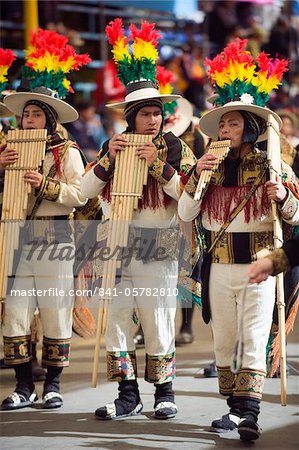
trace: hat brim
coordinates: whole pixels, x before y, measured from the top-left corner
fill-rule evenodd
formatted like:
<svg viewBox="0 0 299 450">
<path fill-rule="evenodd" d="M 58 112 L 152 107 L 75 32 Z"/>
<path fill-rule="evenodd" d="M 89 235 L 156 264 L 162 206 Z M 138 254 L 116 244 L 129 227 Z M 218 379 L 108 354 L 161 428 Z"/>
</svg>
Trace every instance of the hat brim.
<svg viewBox="0 0 299 450">
<path fill-rule="evenodd" d="M 60 99 L 43 94 L 38 93 L 26 92 L 17 92 L 7 95 L 3 100 L 6 107 L 10 109 L 15 115 L 22 116 L 23 111 L 24 107 L 28 101 L 33 100 L 38 100 L 52 107 L 56 111 L 57 115 L 57 121 L 60 123 L 67 123 L 75 121 L 79 118 L 79 114 L 72 106 Z"/>
<path fill-rule="evenodd" d="M 4 103 L 0 102 L 0 117 L 2 118 L 6 117 L 10 117 L 14 115 L 14 113 L 6 107 Z"/>
<path fill-rule="evenodd" d="M 104 105 L 109 108 L 119 109 L 123 110 L 126 106 L 127 105 L 131 103 L 136 102 L 143 100 L 148 100 L 156 98 L 160 98 L 163 103 L 171 102 L 173 101 L 181 98 L 181 96 L 179 95 L 156 94 L 149 95 L 144 93 L 142 88 L 138 91 L 135 91 L 134 99 L 132 95 L 131 95 L 130 99 L 128 99 L 122 102 L 116 103 L 111 103 Z"/>
<path fill-rule="evenodd" d="M 255 114 L 263 119 L 267 122 L 268 116 L 270 114 L 273 116 L 277 123 L 280 130 L 282 123 L 281 118 L 274 112 L 266 107 L 262 107 L 254 105 L 249 105 L 242 103 L 244 102 L 236 101 L 234 102 L 230 102 L 221 107 L 217 107 L 209 111 L 203 115 L 200 119 L 199 125 L 201 130 L 208 136 L 214 140 L 218 140 L 218 125 L 220 120 L 223 115 L 229 112 L 234 111 L 247 111 Z M 267 139 L 267 131 L 266 131 L 258 137 L 257 142 L 263 141 Z"/>
<path fill-rule="evenodd" d="M 164 126 L 163 131 L 167 132 L 171 132 L 178 137 L 184 133 L 187 129 L 192 121 L 193 113 L 193 108 L 190 102 L 184 98 L 179 98 L 177 101 L 177 109 L 175 112 L 175 116 L 174 121 Z"/>
</svg>

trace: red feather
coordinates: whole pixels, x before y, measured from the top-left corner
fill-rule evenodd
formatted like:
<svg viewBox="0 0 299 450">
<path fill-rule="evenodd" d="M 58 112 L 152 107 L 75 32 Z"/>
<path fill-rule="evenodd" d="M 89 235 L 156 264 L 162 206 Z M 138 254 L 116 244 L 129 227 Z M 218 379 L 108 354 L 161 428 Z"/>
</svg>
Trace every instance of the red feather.
<svg viewBox="0 0 299 450">
<path fill-rule="evenodd" d="M 12 51 L 7 49 L 0 48 L 0 66 L 6 66 L 10 67 L 13 62 L 16 58 L 16 57 Z"/>
<path fill-rule="evenodd" d="M 131 32 L 132 38 L 134 41 L 137 37 L 145 41 L 150 42 L 155 46 L 158 44 L 158 40 L 161 38 L 161 34 L 158 30 L 154 30 L 155 24 L 155 23 L 150 24 L 150 23 L 146 21 L 142 21 L 140 30 L 138 30 L 136 26 L 132 24 L 129 26 Z"/>
<path fill-rule="evenodd" d="M 121 18 L 117 18 L 113 21 L 110 21 L 109 25 L 107 25 L 105 29 L 106 35 L 108 37 L 108 41 L 111 45 L 115 45 L 115 44 L 119 38 L 124 36 L 124 30 L 122 20 Z"/>
</svg>

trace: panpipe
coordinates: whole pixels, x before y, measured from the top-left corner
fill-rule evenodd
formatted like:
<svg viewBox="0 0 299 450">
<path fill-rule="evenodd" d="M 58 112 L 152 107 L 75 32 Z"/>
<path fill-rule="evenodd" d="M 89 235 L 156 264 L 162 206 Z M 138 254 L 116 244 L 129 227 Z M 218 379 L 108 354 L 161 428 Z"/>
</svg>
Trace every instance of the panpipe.
<svg viewBox="0 0 299 450">
<path fill-rule="evenodd" d="M 25 173 L 29 170 L 36 170 L 40 167 L 45 155 L 47 133 L 47 129 L 41 129 L 19 130 L 8 130 L 6 142 L 8 148 L 14 148 L 18 153 L 18 160 L 5 168 L 4 189 L 3 193 L 1 223 L 0 224 L 0 258 L 1 262 L 0 271 L 0 291 L 1 303 L 3 304 L 6 297 L 7 283 L 7 277 L 12 276 L 14 252 L 19 248 L 19 236 L 20 228 L 25 222 L 28 210 L 28 205 L 30 196 L 34 188 L 29 183 L 24 180 Z"/>
<path fill-rule="evenodd" d="M 107 244 L 111 257 L 104 261 L 103 269 L 102 284 L 101 288 L 104 294 L 99 297 L 101 301 L 98 314 L 96 338 L 93 364 L 92 379 L 92 386 L 96 388 L 98 370 L 101 339 L 105 333 L 107 320 L 107 310 L 106 303 L 108 299 L 113 298 L 113 291 L 115 284 L 116 272 L 121 262 L 117 257 L 117 248 L 127 247 L 129 235 L 129 226 L 133 217 L 133 213 L 138 207 L 138 200 L 142 198 L 143 188 L 147 183 L 148 167 L 145 158 L 139 158 L 136 154 L 136 148 L 144 144 L 152 141 L 152 135 L 130 134 L 125 134 L 128 142 L 124 151 L 119 151 L 116 153 L 114 177 L 113 182 Z"/>
<path fill-rule="evenodd" d="M 115 169 L 111 196 L 112 195 L 109 224 L 107 246 L 110 250 L 110 254 L 115 256 L 104 262 L 104 268 L 102 288 L 106 292 L 110 292 L 114 288 L 116 272 L 119 262 L 114 251 L 118 248 L 124 248 L 128 246 L 129 226 L 133 217 L 133 213 L 138 207 L 138 200 L 142 198 L 143 191 L 143 187 L 147 184 L 148 168 L 145 158 L 139 158 L 136 154 L 136 148 L 144 144 L 152 141 L 152 135 L 130 134 L 125 134 L 128 143 L 125 150 L 116 152 Z"/>
<path fill-rule="evenodd" d="M 217 162 L 212 170 L 205 169 L 201 172 L 196 190 L 194 197 L 195 200 L 201 200 L 205 188 L 210 181 L 212 176 L 214 172 L 220 164 L 225 158 L 228 154 L 230 150 L 231 140 L 224 140 L 222 141 L 218 141 L 212 142 L 207 152 L 214 155 L 218 157 L 218 161 Z"/>
</svg>

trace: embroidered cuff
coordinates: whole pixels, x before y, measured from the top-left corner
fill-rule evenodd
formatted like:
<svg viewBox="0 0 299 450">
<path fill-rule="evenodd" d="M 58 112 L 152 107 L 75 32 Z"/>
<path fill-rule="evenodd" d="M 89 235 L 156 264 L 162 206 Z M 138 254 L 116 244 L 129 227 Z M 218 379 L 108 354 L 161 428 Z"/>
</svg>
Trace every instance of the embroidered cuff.
<svg viewBox="0 0 299 450">
<path fill-rule="evenodd" d="M 110 160 L 108 155 L 106 153 L 98 162 L 94 169 L 93 169 L 96 176 L 103 181 L 108 181 L 112 174 L 114 170 L 114 165 L 115 167 L 114 161 Z"/>
<path fill-rule="evenodd" d="M 267 258 L 271 260 L 273 264 L 273 271 L 272 275 L 274 276 L 282 272 L 290 270 L 290 264 L 286 254 L 282 248 L 279 248 L 267 256 Z"/>
<path fill-rule="evenodd" d="M 175 352 L 165 355 L 152 355 L 146 354 L 146 362 L 145 375 L 144 379 L 149 383 L 160 384 L 171 382 L 175 378 L 176 364 L 176 356 Z"/>
<path fill-rule="evenodd" d="M 185 191 L 193 198 L 196 191 L 197 186 L 199 181 L 196 175 L 196 174 L 195 170 L 193 170 L 190 176 L 188 181 L 185 186 Z"/>
<path fill-rule="evenodd" d="M 41 197 L 46 200 L 55 202 L 57 199 L 59 195 L 61 187 L 61 184 L 59 180 L 56 180 L 52 178 L 46 177 L 45 177 L 42 183 L 41 187 L 39 191 L 38 196 Z"/>
<path fill-rule="evenodd" d="M 70 338 L 60 339 L 56 339 L 48 338 L 44 336 L 43 338 L 42 355 L 42 365 L 48 367 L 48 366 L 59 367 L 64 367 L 69 366 L 70 342 Z"/>
<path fill-rule="evenodd" d="M 167 162 L 162 161 L 161 159 L 157 157 L 155 161 L 153 163 L 149 168 L 149 173 L 161 184 L 166 184 L 170 181 L 173 176 L 175 172 L 175 169 Z"/>
<path fill-rule="evenodd" d="M 4 346 L 4 354 L 5 364 L 10 366 L 12 365 L 21 364 L 29 362 L 32 358 L 31 349 L 31 335 L 25 335 L 23 336 L 9 337 L 3 336 Z"/>
<path fill-rule="evenodd" d="M 135 351 L 123 351 L 113 352 L 107 351 L 106 357 L 107 359 L 107 377 L 108 381 L 117 381 L 119 382 L 124 381 L 135 380 L 137 377 L 137 364 L 136 355 Z"/>
<path fill-rule="evenodd" d="M 237 375 L 235 383 L 234 396 L 239 397 L 243 397 L 252 398 L 260 401 L 262 397 L 263 390 L 265 379 L 266 374 L 264 371 L 260 371 L 252 369 L 241 369 Z"/>
<path fill-rule="evenodd" d="M 283 218 L 286 220 L 288 220 L 292 219 L 298 208 L 298 201 L 290 190 L 288 188 L 288 195 L 286 199 L 282 205 L 279 205 L 279 209 Z"/>
</svg>

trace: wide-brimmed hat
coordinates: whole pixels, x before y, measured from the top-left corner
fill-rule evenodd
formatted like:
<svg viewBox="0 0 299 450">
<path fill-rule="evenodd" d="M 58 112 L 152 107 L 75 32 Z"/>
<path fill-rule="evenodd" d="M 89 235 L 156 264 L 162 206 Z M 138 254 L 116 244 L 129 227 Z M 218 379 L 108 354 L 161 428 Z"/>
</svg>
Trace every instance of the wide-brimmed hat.
<svg viewBox="0 0 299 450">
<path fill-rule="evenodd" d="M 179 95 L 174 95 L 160 94 L 158 89 L 158 85 L 152 81 L 146 80 L 139 80 L 134 82 L 130 82 L 126 87 L 126 94 L 124 102 L 106 104 L 107 108 L 125 109 L 126 105 L 133 102 L 137 102 L 143 100 L 147 100 L 156 98 L 160 98 L 163 103 L 171 102 L 182 97 Z"/>
<path fill-rule="evenodd" d="M 0 102 L 0 116 L 1 118 L 8 117 L 12 116 L 14 113 L 6 107 L 4 103 L 2 102 Z"/>
<path fill-rule="evenodd" d="M 181 96 L 177 95 L 161 94 L 158 89 L 157 78 L 157 71 L 156 62 L 158 58 L 157 44 L 160 37 L 159 31 L 154 28 L 156 24 L 151 24 L 146 21 L 141 21 L 141 25 L 139 30 L 133 23 L 129 27 L 129 32 L 125 32 L 121 18 L 117 18 L 107 25 L 105 31 L 109 42 L 112 46 L 112 52 L 118 73 L 118 77 L 126 89 L 125 101 L 107 104 L 107 108 L 124 109 L 130 103 L 159 98 L 164 104 L 180 98 Z"/>
<path fill-rule="evenodd" d="M 278 129 L 281 129 L 282 121 L 278 114 L 266 107 L 261 107 L 254 105 L 247 104 L 241 101 L 232 101 L 220 107 L 217 107 L 211 110 L 206 113 L 200 118 L 199 125 L 201 130 L 207 135 L 214 140 L 217 140 L 218 136 L 218 125 L 222 116 L 227 113 L 233 111 L 247 111 L 255 114 L 263 119 L 267 122 L 269 113 L 277 122 Z M 257 142 L 260 142 L 267 139 L 267 133 L 265 132 L 258 137 Z"/>
<path fill-rule="evenodd" d="M 49 89 L 45 88 L 34 88 L 32 92 L 17 92 L 7 95 L 4 99 L 5 106 L 10 110 L 16 115 L 22 116 L 23 110 L 28 101 L 33 100 L 37 100 L 41 102 L 45 103 L 53 108 L 57 114 L 57 121 L 61 123 L 67 123 L 72 122 L 78 119 L 79 115 L 77 111 L 70 105 L 64 101 L 56 97 L 57 94 Z"/>
<path fill-rule="evenodd" d="M 208 71 L 215 93 L 213 100 L 215 107 L 202 116 L 200 120 L 200 128 L 203 132 L 214 140 L 218 138 L 218 125 L 221 118 L 224 114 L 233 111 L 246 111 L 255 114 L 267 122 L 269 114 L 274 118 L 279 130 L 282 122 L 278 114 L 266 107 L 266 103 L 269 98 L 269 93 L 280 85 L 283 73 L 287 71 L 288 62 L 285 60 L 269 58 L 263 51 L 254 59 L 250 52 L 246 51 L 247 40 L 238 39 L 228 44 L 223 51 L 212 60 L 206 59 L 206 63 L 209 67 Z M 266 132 L 262 132 L 256 140 L 261 141 L 266 139 Z"/>
<path fill-rule="evenodd" d="M 294 128 L 297 128 L 298 126 L 298 116 L 293 112 L 286 109 L 277 109 L 276 112 L 280 117 L 281 118 L 282 118 L 286 117 L 290 119 L 292 123 Z"/>
<path fill-rule="evenodd" d="M 189 101 L 184 98 L 179 98 L 176 102 L 176 106 L 173 113 L 165 117 L 165 123 L 163 131 L 167 132 L 171 132 L 178 137 L 182 135 L 187 129 L 191 123 L 193 118 L 193 107 Z"/>
</svg>

